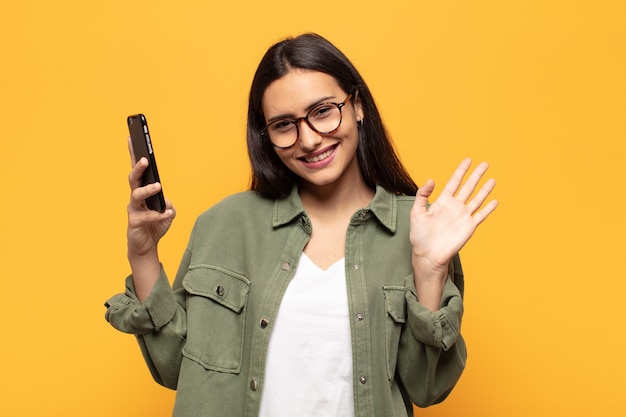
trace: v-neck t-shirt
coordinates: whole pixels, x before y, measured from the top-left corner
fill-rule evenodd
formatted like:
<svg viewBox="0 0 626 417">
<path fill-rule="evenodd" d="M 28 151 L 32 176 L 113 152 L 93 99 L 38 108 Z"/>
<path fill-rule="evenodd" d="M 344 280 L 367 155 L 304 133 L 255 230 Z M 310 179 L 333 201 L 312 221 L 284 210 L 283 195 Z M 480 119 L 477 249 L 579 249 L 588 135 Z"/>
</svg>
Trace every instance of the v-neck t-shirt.
<svg viewBox="0 0 626 417">
<path fill-rule="evenodd" d="M 352 350 L 350 332 L 349 311 L 345 278 L 345 261 L 341 259 L 325 270 L 318 268 L 306 254 L 302 253 L 297 270 L 287 289 L 279 309 L 269 343 L 265 375 L 265 388 L 262 395 L 260 417 L 289 417 L 298 416 L 325 417 L 354 416 Z"/>
</svg>

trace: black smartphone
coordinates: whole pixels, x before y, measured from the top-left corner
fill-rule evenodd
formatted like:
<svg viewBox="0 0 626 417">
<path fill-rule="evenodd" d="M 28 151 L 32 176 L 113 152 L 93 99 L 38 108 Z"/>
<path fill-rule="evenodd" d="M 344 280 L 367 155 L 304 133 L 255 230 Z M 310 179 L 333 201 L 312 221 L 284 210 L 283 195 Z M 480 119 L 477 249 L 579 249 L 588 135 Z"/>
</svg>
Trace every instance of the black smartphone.
<svg viewBox="0 0 626 417">
<path fill-rule="evenodd" d="M 128 116 L 127 121 L 136 162 L 142 157 L 148 158 L 149 164 L 142 177 L 142 186 L 157 182 L 160 182 L 154 151 L 146 118 L 143 114 Z M 145 200 L 146 205 L 149 209 L 161 212 L 165 212 L 165 202 L 162 188 L 158 194 L 150 197 Z"/>
</svg>

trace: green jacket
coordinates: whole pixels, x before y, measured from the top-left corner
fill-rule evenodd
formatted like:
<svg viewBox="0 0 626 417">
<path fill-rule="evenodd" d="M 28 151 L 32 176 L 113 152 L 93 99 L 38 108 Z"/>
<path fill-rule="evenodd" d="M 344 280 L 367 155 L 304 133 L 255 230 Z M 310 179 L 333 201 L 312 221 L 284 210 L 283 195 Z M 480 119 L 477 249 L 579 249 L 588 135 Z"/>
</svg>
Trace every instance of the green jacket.
<svg viewBox="0 0 626 417">
<path fill-rule="evenodd" d="M 250 191 L 234 195 L 217 204 L 198 218 L 172 287 L 163 271 L 150 297 L 141 304 L 136 297 L 131 276 L 126 281 L 126 291 L 107 301 L 106 319 L 118 330 L 136 335 L 144 357 L 155 380 L 162 385 L 177 390 L 174 417 L 257 417 L 264 381 L 264 371 L 268 344 L 281 300 L 311 233 L 311 225 L 295 188 L 289 197 L 274 201 L 262 198 Z M 463 277 L 457 256 L 452 263 L 440 310 L 433 313 L 418 303 L 412 271 L 409 231 L 409 213 L 415 197 L 393 195 L 379 187 L 370 205 L 354 213 L 347 231 L 345 259 L 353 357 L 355 417 L 383 417 L 412 416 L 412 403 L 425 406 L 442 401 L 455 385 L 465 367 L 466 347 L 460 335 Z"/>
</svg>

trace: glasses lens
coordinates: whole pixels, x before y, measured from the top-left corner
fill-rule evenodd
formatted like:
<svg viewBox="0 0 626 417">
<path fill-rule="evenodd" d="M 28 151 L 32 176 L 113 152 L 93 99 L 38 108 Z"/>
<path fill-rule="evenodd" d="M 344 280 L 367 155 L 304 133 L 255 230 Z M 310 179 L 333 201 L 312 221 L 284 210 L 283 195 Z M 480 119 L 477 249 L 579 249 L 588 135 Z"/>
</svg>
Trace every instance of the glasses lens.
<svg viewBox="0 0 626 417">
<path fill-rule="evenodd" d="M 282 147 L 288 147 L 295 143 L 298 137 L 298 130 L 294 121 L 285 119 L 286 120 L 277 120 L 271 123 L 267 127 L 267 133 L 271 141 L 275 146 Z"/>
<path fill-rule="evenodd" d="M 320 133 L 328 133 L 332 132 L 338 128 L 341 121 L 341 112 L 338 106 L 332 103 L 323 104 L 311 110 L 311 111 L 308 115 L 308 122 Z"/>
</svg>

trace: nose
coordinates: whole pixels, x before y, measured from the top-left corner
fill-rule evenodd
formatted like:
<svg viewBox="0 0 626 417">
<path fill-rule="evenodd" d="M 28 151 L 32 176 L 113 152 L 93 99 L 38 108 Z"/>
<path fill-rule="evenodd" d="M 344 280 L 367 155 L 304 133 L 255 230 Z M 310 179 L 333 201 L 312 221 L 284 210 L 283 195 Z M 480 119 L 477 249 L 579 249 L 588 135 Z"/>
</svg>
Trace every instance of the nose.
<svg viewBox="0 0 626 417">
<path fill-rule="evenodd" d="M 320 145 L 323 139 L 322 135 L 314 130 L 309 125 L 305 119 L 298 121 L 299 139 L 299 146 L 303 149 L 309 151 L 314 149 Z"/>
</svg>

